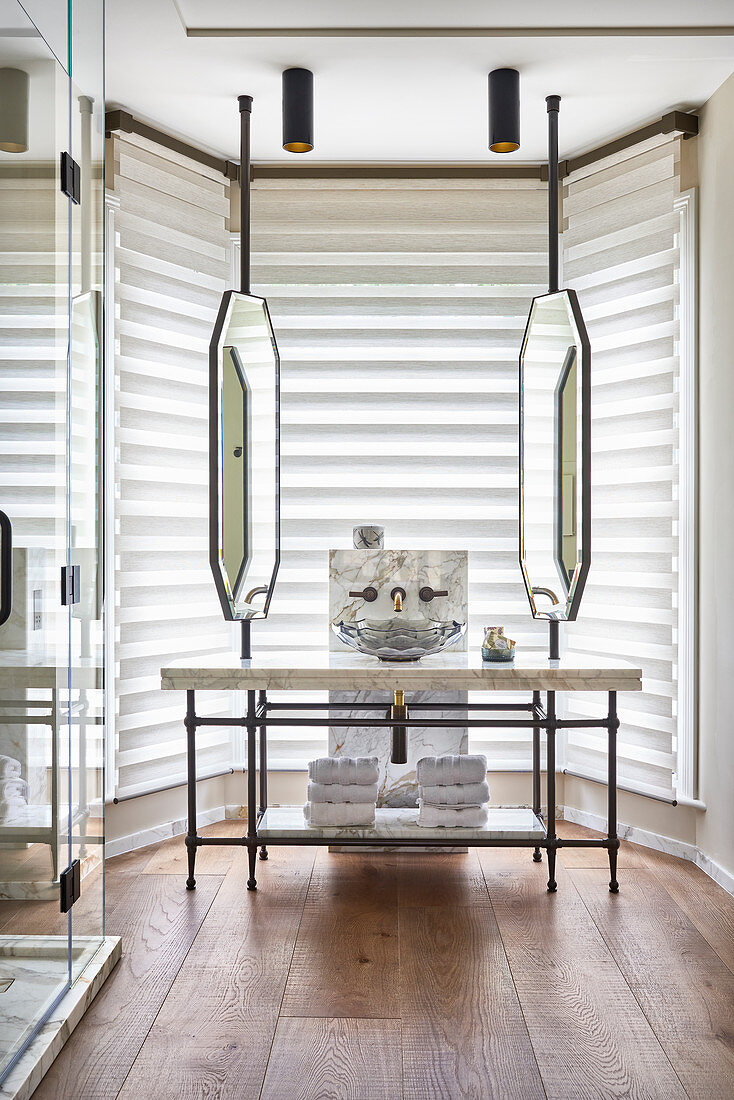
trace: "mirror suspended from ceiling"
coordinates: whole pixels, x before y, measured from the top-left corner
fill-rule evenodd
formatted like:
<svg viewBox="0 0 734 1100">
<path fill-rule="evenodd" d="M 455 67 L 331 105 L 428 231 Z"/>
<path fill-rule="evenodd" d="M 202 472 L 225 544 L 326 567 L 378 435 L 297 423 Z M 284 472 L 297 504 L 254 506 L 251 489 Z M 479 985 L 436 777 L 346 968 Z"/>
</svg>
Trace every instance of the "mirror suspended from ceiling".
<svg viewBox="0 0 734 1100">
<path fill-rule="evenodd" d="M 591 346 L 575 291 L 558 289 L 558 156 L 557 125 L 560 97 L 550 96 L 547 100 L 549 121 L 549 293 L 533 299 L 520 354 L 520 564 L 533 617 L 551 621 L 551 657 L 558 657 L 558 622 L 576 619 L 591 561 L 591 413 Z"/>
<path fill-rule="evenodd" d="M 243 622 L 242 658 L 249 657 L 249 622 L 267 617 L 279 566 L 280 550 L 279 519 L 279 358 L 266 300 L 250 294 L 249 199 L 249 125 L 252 97 L 239 96 L 242 147 L 241 166 L 241 290 L 224 292 L 210 346 L 210 563 L 225 619 Z"/>
</svg>

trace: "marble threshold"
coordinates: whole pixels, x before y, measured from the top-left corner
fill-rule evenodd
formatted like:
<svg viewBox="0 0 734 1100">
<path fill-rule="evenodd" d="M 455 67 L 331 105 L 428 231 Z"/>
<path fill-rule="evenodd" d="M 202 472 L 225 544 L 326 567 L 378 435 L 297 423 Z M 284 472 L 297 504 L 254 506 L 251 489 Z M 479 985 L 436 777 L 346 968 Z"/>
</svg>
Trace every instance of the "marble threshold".
<svg viewBox="0 0 734 1100">
<path fill-rule="evenodd" d="M 0 1086 L 0 1100 L 29 1100 L 57 1056 L 99 991 L 121 956 L 121 939 L 115 935 L 102 938 L 89 936 L 87 944 L 82 937 L 75 937 L 75 949 L 79 952 L 89 951 L 90 961 L 56 1007 Z M 28 937 L 18 936 L 16 948 L 9 942 L 3 942 L 0 954 L 6 954 L 5 968 L 12 957 L 20 960 L 27 952 L 29 957 L 43 958 L 44 953 L 55 946 L 46 943 L 55 937 Z M 68 950 L 68 938 L 63 936 L 63 945 L 57 950 L 62 954 Z M 38 940 L 36 947 L 27 941 Z M 11 937 L 2 937 L 3 941 L 9 941 Z"/>
<path fill-rule="evenodd" d="M 408 839 L 423 840 L 435 839 L 461 841 L 467 843 L 478 840 L 501 839 L 542 840 L 546 834 L 543 825 L 530 808 L 506 807 L 489 808 L 488 824 L 482 828 L 426 828 L 418 824 L 418 809 L 414 807 L 380 807 L 376 809 L 374 825 L 338 827 L 314 826 L 306 823 L 302 806 L 284 806 L 267 808 L 258 827 L 258 837 L 265 839 L 282 839 L 312 836 L 334 843 L 346 838 L 363 840 L 367 842 L 389 839 L 397 842 Z"/>
</svg>

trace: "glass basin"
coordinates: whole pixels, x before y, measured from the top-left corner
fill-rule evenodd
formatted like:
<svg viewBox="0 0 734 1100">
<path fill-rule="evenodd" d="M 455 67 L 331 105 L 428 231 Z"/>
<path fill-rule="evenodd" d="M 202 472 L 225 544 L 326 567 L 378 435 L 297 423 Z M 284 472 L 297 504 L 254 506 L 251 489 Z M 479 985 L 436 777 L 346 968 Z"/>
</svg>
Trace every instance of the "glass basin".
<svg viewBox="0 0 734 1100">
<path fill-rule="evenodd" d="M 434 654 L 455 643 L 465 634 L 466 623 L 425 619 L 403 619 L 397 616 L 389 619 L 360 619 L 354 622 L 339 621 L 332 624 L 332 630 L 340 641 L 361 653 L 386 661 L 416 661 L 429 654 Z"/>
</svg>

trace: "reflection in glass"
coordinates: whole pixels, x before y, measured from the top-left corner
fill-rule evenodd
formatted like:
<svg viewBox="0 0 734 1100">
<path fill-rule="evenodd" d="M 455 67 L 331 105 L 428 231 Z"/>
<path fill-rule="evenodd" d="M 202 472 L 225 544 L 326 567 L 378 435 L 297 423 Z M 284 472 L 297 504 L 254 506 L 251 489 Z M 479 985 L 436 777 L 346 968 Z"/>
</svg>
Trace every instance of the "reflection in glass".
<svg viewBox="0 0 734 1100">
<path fill-rule="evenodd" d="M 234 593 L 238 593 L 246 575 L 250 559 L 251 533 L 248 528 L 249 518 L 251 429 L 248 420 L 249 407 L 247 379 L 236 347 L 230 346 L 223 349 L 221 408 L 222 437 L 221 442 L 222 483 L 224 491 L 222 501 L 223 547 L 222 558 L 234 579 Z"/>
<path fill-rule="evenodd" d="M 229 291 L 224 294 L 210 348 L 210 401 L 212 444 L 210 452 L 211 505 L 210 510 L 210 561 L 225 617 L 237 620 L 266 617 L 279 564 L 279 496 L 278 439 L 279 360 L 266 303 L 259 297 Z"/>
<path fill-rule="evenodd" d="M 534 617 L 564 620 L 575 619 L 590 563 L 590 345 L 574 291 L 565 290 L 533 299 L 520 357 L 520 562 Z"/>
<path fill-rule="evenodd" d="M 576 518 L 577 448 L 577 352 L 575 345 L 568 348 L 555 393 L 555 422 L 556 430 L 555 451 L 556 491 L 557 497 L 554 510 L 556 563 L 566 592 L 568 592 L 578 558 Z"/>
</svg>

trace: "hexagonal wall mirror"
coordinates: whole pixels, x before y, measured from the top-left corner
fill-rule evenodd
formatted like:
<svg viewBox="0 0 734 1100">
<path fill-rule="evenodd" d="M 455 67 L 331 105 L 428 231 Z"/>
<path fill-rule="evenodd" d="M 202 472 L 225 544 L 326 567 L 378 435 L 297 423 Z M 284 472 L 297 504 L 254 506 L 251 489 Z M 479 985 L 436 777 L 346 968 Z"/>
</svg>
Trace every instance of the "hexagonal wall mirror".
<svg viewBox="0 0 734 1100">
<path fill-rule="evenodd" d="M 575 291 L 563 290 L 534 298 L 531 307 L 520 356 L 520 563 L 533 617 L 568 621 L 576 618 L 591 560 L 590 403 L 590 343 Z"/>
<path fill-rule="evenodd" d="M 222 299 L 210 346 L 210 563 L 225 618 L 235 621 L 267 617 L 280 559 L 279 510 L 279 358 L 266 302 L 262 298 L 227 290 Z"/>
</svg>

